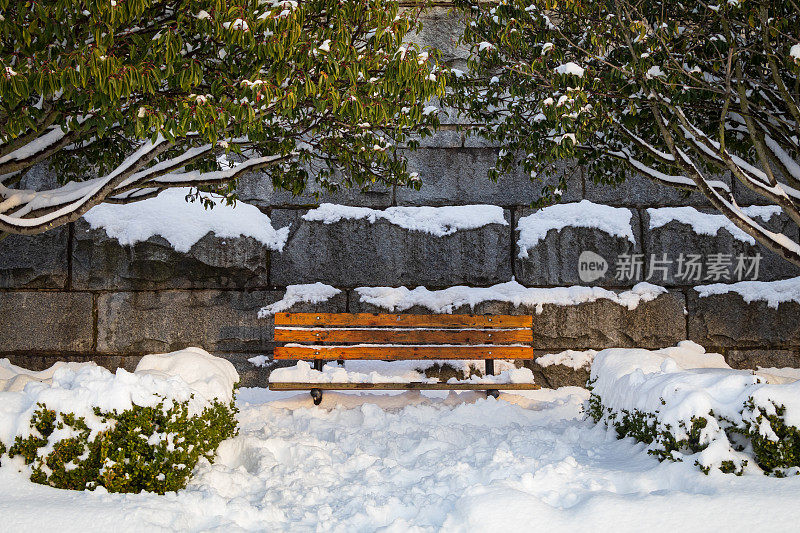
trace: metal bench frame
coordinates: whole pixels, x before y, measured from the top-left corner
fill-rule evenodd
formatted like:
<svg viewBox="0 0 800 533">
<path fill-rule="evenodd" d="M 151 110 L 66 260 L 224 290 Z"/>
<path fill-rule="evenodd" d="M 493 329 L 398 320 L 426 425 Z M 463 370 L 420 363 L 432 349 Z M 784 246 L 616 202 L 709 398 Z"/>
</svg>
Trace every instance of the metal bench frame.
<svg viewBox="0 0 800 533">
<path fill-rule="evenodd" d="M 274 349 L 274 360 L 312 360 L 314 368 L 321 371 L 325 360 L 423 360 L 428 359 L 485 360 L 485 375 L 494 374 L 494 359 L 534 359 L 532 344 L 533 336 L 531 316 L 491 315 L 435 315 L 356 313 L 276 313 L 275 318 L 275 341 L 287 343 Z M 500 390 L 533 390 L 541 388 L 534 383 L 518 383 L 500 384 L 424 382 L 400 383 L 333 383 L 269 382 L 270 390 L 309 390 L 316 406 L 321 402 L 323 390 L 485 390 L 488 395 L 497 397 Z"/>
</svg>

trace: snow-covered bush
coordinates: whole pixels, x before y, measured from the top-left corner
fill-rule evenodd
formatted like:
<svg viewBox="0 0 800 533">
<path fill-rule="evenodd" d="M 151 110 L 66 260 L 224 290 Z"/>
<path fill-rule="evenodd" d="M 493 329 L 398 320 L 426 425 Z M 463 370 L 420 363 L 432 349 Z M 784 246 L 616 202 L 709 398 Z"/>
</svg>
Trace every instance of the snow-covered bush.
<svg viewBox="0 0 800 533">
<path fill-rule="evenodd" d="M 798 417 L 798 405 L 800 401 L 800 381 L 786 384 L 764 387 L 755 392 L 745 403 L 742 416 L 743 422 L 739 428 L 749 439 L 753 452 L 760 467 L 778 476 L 800 472 L 800 417 Z"/>
<path fill-rule="evenodd" d="M 685 340 L 676 347 L 653 351 L 638 349 L 605 349 L 596 355 L 591 371 L 589 413 L 593 419 L 615 429 L 619 437 L 632 437 L 649 445 L 649 452 L 662 460 L 691 461 L 707 473 L 713 468 L 739 474 L 755 464 L 766 472 L 782 475 L 800 464 L 800 382 L 781 384 L 768 383 L 768 378 L 751 372 L 731 369 L 720 354 L 707 354 L 702 347 Z"/>
<path fill-rule="evenodd" d="M 10 460 L 19 457 L 29 469 L 32 481 L 60 488 L 83 490 L 102 486 L 110 492 L 139 492 L 143 490 L 161 493 L 184 488 L 199 458 L 212 460 L 219 443 L 236 434 L 234 390 L 238 375 L 230 363 L 196 347 L 167 354 L 154 354 L 143 357 L 133 374 L 119 368 L 115 374 L 94 364 L 60 364 L 41 372 L 29 372 L 0 359 L 0 455 L 5 452 Z"/>
</svg>

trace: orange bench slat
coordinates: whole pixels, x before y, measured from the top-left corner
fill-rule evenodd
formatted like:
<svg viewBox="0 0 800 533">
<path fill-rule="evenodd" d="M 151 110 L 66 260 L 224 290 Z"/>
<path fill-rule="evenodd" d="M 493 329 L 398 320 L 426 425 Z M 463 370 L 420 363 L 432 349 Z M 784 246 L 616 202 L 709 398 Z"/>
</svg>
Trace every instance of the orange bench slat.
<svg viewBox="0 0 800 533">
<path fill-rule="evenodd" d="M 506 345 L 476 346 L 465 345 L 461 346 L 412 346 L 381 345 L 369 346 L 362 345 L 346 346 L 318 346 L 288 345 L 274 348 L 274 359 L 310 360 L 318 359 L 327 360 L 348 360 L 352 359 L 371 360 L 411 360 L 434 359 L 534 359 L 533 349 L 529 346 L 510 346 Z"/>
<path fill-rule="evenodd" d="M 274 340 L 278 342 L 310 343 L 317 342 L 342 343 L 376 343 L 453 344 L 507 344 L 530 343 L 533 339 L 532 329 L 490 330 L 446 330 L 416 329 L 395 330 L 387 329 L 304 329 L 296 328 L 288 329 L 276 327 Z"/>
<path fill-rule="evenodd" d="M 485 329 L 532 328 L 532 317 L 528 315 L 519 316 L 511 315 L 448 315 L 444 314 L 432 315 L 357 313 L 275 313 L 274 320 L 276 326 L 359 327 L 417 327 L 440 328 L 480 328 Z"/>
</svg>

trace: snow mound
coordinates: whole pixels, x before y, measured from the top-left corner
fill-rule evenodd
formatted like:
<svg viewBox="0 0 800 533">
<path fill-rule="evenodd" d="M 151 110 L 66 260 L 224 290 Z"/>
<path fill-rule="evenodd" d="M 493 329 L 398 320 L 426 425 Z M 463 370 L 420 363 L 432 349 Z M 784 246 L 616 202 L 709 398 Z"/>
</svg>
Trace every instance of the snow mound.
<svg viewBox="0 0 800 533">
<path fill-rule="evenodd" d="M 208 403 L 218 400 L 223 403 L 230 403 L 233 399 L 233 387 L 239 380 L 239 376 L 232 363 L 222 358 L 214 356 L 200 348 L 192 347 L 169 353 L 145 355 L 139 362 L 134 373 L 140 376 L 152 376 L 166 380 L 176 377 L 180 378 L 189 386 L 196 398 Z"/>
<path fill-rule="evenodd" d="M 492 224 L 508 225 L 501 207 L 490 205 L 478 205 L 431 207 L 391 207 L 384 210 L 324 203 L 320 207 L 309 211 L 302 217 L 304 220 L 331 224 L 346 220 L 360 220 L 365 219 L 371 223 L 382 220 L 409 230 L 424 232 L 439 237 L 450 235 L 457 231 L 475 229 Z"/>
<path fill-rule="evenodd" d="M 0 393 L 5 392 L 21 392 L 29 382 L 47 382 L 51 381 L 56 371 L 60 369 L 65 368 L 75 371 L 93 363 L 61 362 L 57 362 L 47 369 L 40 371 L 33 371 L 11 364 L 8 359 L 0 359 Z"/>
<path fill-rule="evenodd" d="M 214 209 L 205 209 L 201 201 L 188 202 L 185 197 L 192 189 L 184 188 L 167 189 L 155 197 L 126 205 L 102 204 L 95 206 L 85 214 L 84 218 L 93 229 L 103 228 L 109 236 L 117 239 L 122 245 L 129 246 L 157 235 L 166 239 L 176 251 L 185 253 L 204 236 L 210 232 L 221 238 L 252 237 L 271 249 L 281 251 L 288 239 L 289 227 L 274 229 L 268 216 L 252 205 L 240 202 L 233 206 L 225 205 L 224 201 L 203 192 L 201 196 L 214 202 Z"/>
<path fill-rule="evenodd" d="M 591 370 L 593 393 L 602 398 L 604 406 L 617 410 L 639 411 L 651 413 L 659 412 L 659 420 L 677 427 L 679 422 L 689 420 L 693 416 L 707 416 L 711 410 L 724 416 L 737 417 L 746 396 L 746 389 L 760 380 L 750 371 L 734 370 L 727 365 L 722 354 L 706 353 L 703 347 L 691 341 L 683 341 L 676 347 L 653 351 L 644 349 L 605 349 L 596 354 Z"/>
<path fill-rule="evenodd" d="M 729 284 L 721 283 L 697 286 L 695 288 L 700 297 L 730 293 L 738 293 L 748 303 L 759 301 L 766 301 L 769 307 L 777 308 L 780 303 L 787 302 L 800 302 L 800 277 L 768 282 L 762 281 L 743 281 Z"/>
<path fill-rule="evenodd" d="M 530 215 L 520 218 L 516 229 L 520 232 L 518 242 L 520 258 L 528 258 L 528 249 L 535 246 L 546 237 L 547 233 L 551 230 L 559 231 L 566 227 L 573 227 L 594 228 L 616 237 L 625 238 L 635 245 L 635 239 L 631 225 L 632 212 L 626 208 L 618 208 L 583 200 L 576 203 L 559 204 L 543 208 Z"/>
<path fill-rule="evenodd" d="M 105 411 L 122 411 L 131 409 L 134 404 L 143 407 L 153 407 L 164 401 L 167 408 L 171 402 L 179 403 L 188 401 L 190 415 L 198 415 L 215 400 L 227 403 L 232 400 L 233 385 L 240 379 L 232 364 L 226 360 L 215 357 L 196 347 L 169 353 L 144 356 L 133 373 L 120 368 L 114 373 L 93 363 L 58 363 L 49 369 L 39 372 L 32 372 L 10 364 L 8 359 L 0 359 L 0 442 L 13 443 L 16 436 L 27 437 L 30 432 L 30 419 L 38 404 L 45 404 L 49 409 L 85 418 L 88 426 L 94 431 L 103 431 L 104 424 L 94 412 L 95 407 Z"/>
<path fill-rule="evenodd" d="M 516 306 L 524 305 L 536 308 L 536 313 L 542 313 L 544 304 L 572 305 L 604 299 L 610 300 L 629 309 L 634 309 L 641 303 L 645 303 L 653 300 L 667 291 L 662 287 L 643 282 L 638 284 L 630 290 L 618 293 L 603 288 L 578 286 L 547 288 L 527 288 L 515 281 L 511 281 L 488 287 L 478 287 L 456 286 L 440 290 L 430 290 L 424 287 L 409 289 L 405 287 L 360 287 L 356 289 L 361 301 L 392 311 L 403 311 L 415 306 L 425 307 L 435 313 L 452 313 L 455 309 L 466 305 L 472 308 L 483 302 L 490 301 L 506 302 Z"/>
<path fill-rule="evenodd" d="M 755 239 L 740 229 L 729 219 L 725 215 L 719 214 L 703 213 L 692 207 L 678 207 L 648 208 L 647 211 L 650 217 L 649 229 L 653 229 L 661 227 L 673 221 L 688 225 L 696 234 L 715 236 L 723 229 L 730 233 L 735 239 L 755 245 Z M 758 217 L 765 221 L 769 221 L 774 216 L 780 214 L 781 208 L 777 206 L 751 206 L 742 208 L 742 212 L 749 217 L 754 218 Z"/>
<path fill-rule="evenodd" d="M 426 361 L 415 362 L 353 361 L 347 362 L 347 368 L 332 362 L 324 365 L 322 371 L 314 370 L 308 362 L 300 361 L 295 366 L 279 368 L 272 371 L 269 376 L 270 382 L 331 383 L 409 383 L 413 382 L 436 383 L 440 381 L 437 377 L 426 377 L 423 370 L 436 362 Z M 532 371 L 526 368 L 516 368 L 511 365 L 497 374 L 481 376 L 473 375 L 467 380 L 448 379 L 447 383 L 493 384 L 526 383 L 534 383 L 534 377 Z M 466 362 L 457 361 L 455 365 L 464 367 Z M 439 361 L 440 364 L 450 364 L 450 361 Z"/>
<path fill-rule="evenodd" d="M 264 307 L 258 313 L 258 318 L 264 318 L 289 309 L 293 306 L 299 303 L 309 303 L 316 304 L 324 302 L 342 292 L 340 290 L 320 282 L 311 284 L 291 285 L 287 287 L 286 291 L 282 299 Z"/>
<path fill-rule="evenodd" d="M 573 350 L 568 350 L 557 353 L 544 355 L 535 359 L 535 362 L 542 367 L 546 367 L 554 365 L 562 365 L 577 370 L 584 368 L 589 368 L 595 356 L 598 352 L 594 350 L 577 351 Z"/>
<path fill-rule="evenodd" d="M 609 349 L 598 352 L 591 367 L 592 392 L 601 402 L 607 421 L 637 413 L 655 418 L 658 432 L 668 433 L 677 441 L 695 439 L 700 448 L 695 454 L 695 461 L 702 467 L 719 466 L 730 460 L 734 464 L 744 466 L 753 461 L 746 453 L 736 451 L 727 431 L 730 427 L 743 428 L 751 427 L 760 409 L 770 415 L 775 415 L 779 406 L 785 407 L 782 418 L 787 426 L 800 427 L 800 381 L 781 380 L 782 384 L 769 384 L 770 375 L 760 375 L 763 371 L 734 370 L 727 365 L 721 354 L 707 354 L 702 347 L 690 341 L 683 341 L 676 347 L 653 351 L 641 349 Z M 768 422 L 762 422 L 758 432 L 769 439 L 774 435 Z M 690 436 L 690 429 L 695 421 L 705 419 L 695 437 Z M 651 446 L 654 450 L 661 440 L 659 435 Z M 751 400 L 756 410 L 747 407 Z"/>
</svg>

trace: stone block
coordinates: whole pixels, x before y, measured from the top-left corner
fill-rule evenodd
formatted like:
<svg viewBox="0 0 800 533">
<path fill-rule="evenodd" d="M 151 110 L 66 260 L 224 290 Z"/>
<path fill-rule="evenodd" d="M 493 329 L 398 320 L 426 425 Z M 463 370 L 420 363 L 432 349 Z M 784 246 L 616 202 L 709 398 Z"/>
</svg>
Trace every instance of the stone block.
<svg viewBox="0 0 800 533">
<path fill-rule="evenodd" d="M 419 33 L 409 33 L 404 41 L 414 43 L 422 47 L 438 49 L 441 53 L 441 62 L 452 65 L 456 62 L 465 62 L 469 54 L 469 48 L 458 43 L 464 32 L 465 24 L 462 16 L 450 7 L 440 6 L 434 6 L 423 10 L 421 18 L 424 25 Z"/>
<path fill-rule="evenodd" d="M 759 244 L 753 244 L 737 239 L 726 229 L 719 230 L 716 235 L 704 235 L 696 233 L 690 225 L 676 221 L 672 221 L 662 226 L 650 229 L 650 215 L 647 210 L 642 210 L 643 217 L 645 261 L 648 273 L 654 270 L 652 282 L 661 285 L 695 285 L 703 283 L 730 282 L 754 279 L 755 272 L 747 274 L 746 268 L 751 266 L 751 261 L 746 258 L 761 256 L 756 280 L 770 281 L 800 276 L 800 268 L 787 261 Z M 763 223 L 769 230 L 782 232 L 796 241 L 798 229 L 786 216 L 774 216 L 768 223 Z M 713 254 L 724 254 L 730 256 L 727 271 L 727 277 L 719 278 L 708 273 L 708 266 L 713 260 Z M 702 270 L 696 275 L 684 265 L 683 276 L 678 276 L 678 259 L 681 255 L 697 254 L 701 256 Z M 744 271 L 737 272 L 738 256 L 743 256 Z M 718 211 L 704 208 L 703 213 L 722 216 Z M 652 269 L 659 266 L 664 267 L 666 270 Z M 667 263 L 662 262 L 666 254 Z"/>
<path fill-rule="evenodd" d="M 91 352 L 93 343 L 93 294 L 81 292 L 61 292 L 41 291 L 33 292 L 13 291 L 0 293 L 0 352 L 30 352 L 30 354 L 60 352 Z"/>
<path fill-rule="evenodd" d="M 537 314 L 532 309 L 535 348 L 550 351 L 572 349 L 602 349 L 616 347 L 635 347 L 652 349 L 673 346 L 686 338 L 685 296 L 679 292 L 668 292 L 647 303 L 642 303 L 633 310 L 604 299 L 578 305 L 566 306 L 550 304 L 544 305 L 541 313 Z"/>
<path fill-rule="evenodd" d="M 261 208 L 300 208 L 315 207 L 322 203 L 362 206 L 377 208 L 392 206 L 393 198 L 393 186 L 374 184 L 367 191 L 356 188 L 343 188 L 335 192 L 324 191 L 312 176 L 307 183 L 307 188 L 303 193 L 296 195 L 288 191 L 274 188 L 270 177 L 262 172 L 251 172 L 241 177 L 238 182 L 237 191 L 238 198 L 242 201 L 255 205 Z"/>
<path fill-rule="evenodd" d="M 470 127 L 474 121 L 470 117 L 462 113 L 457 109 L 443 104 L 439 97 L 433 97 L 424 104 L 438 108 L 438 117 L 441 127 L 450 128 L 457 126 L 464 127 Z M 467 70 L 465 60 L 462 64 L 462 60 L 455 60 L 452 65 L 463 70 Z"/>
<path fill-rule="evenodd" d="M 39 191 L 52 189 L 59 186 L 58 177 L 58 171 L 51 168 L 49 161 L 45 160 L 33 166 L 21 179 L 18 186 L 19 189 L 27 189 Z M 88 178 L 95 177 L 93 174 L 86 177 Z"/>
<path fill-rule="evenodd" d="M 409 170 L 418 172 L 423 182 L 420 190 L 398 187 L 396 193 L 397 205 L 448 205 L 487 204 L 507 206 L 528 206 L 541 197 L 544 185 L 555 183 L 555 176 L 542 177 L 542 181 L 533 181 L 520 170 L 512 174 L 501 176 L 497 182 L 492 182 L 487 175 L 489 169 L 496 164 L 497 150 L 490 148 L 458 149 L 422 149 L 407 153 Z M 565 166 L 559 170 L 568 175 L 568 185 L 563 201 L 579 200 L 582 192 L 580 168 L 572 166 Z"/>
<path fill-rule="evenodd" d="M 270 352 L 274 346 L 274 327 L 272 319 L 259 319 L 257 315 L 260 308 L 282 298 L 284 291 L 236 291 L 195 290 L 191 291 L 154 291 L 107 293 L 98 296 L 98 352 L 114 354 L 141 354 L 155 352 L 168 352 L 191 346 L 201 347 L 211 352 L 244 352 L 259 353 Z M 297 306 L 294 310 L 344 311 L 346 299 L 343 293 L 325 303 L 309 307 Z"/>
<path fill-rule="evenodd" d="M 631 223 L 635 244 L 623 237 L 613 236 L 599 229 L 567 226 L 559 230 L 553 229 L 533 247 L 527 248 L 527 257 L 520 257 L 517 241 L 520 232 L 515 231 L 514 272 L 519 282 L 525 285 L 585 285 L 615 287 L 631 286 L 642 279 L 616 278 L 616 267 L 618 259 L 621 255 L 641 254 L 641 236 L 639 232 L 639 214 L 632 210 Z M 580 279 L 578 270 L 579 258 L 584 251 L 595 252 L 607 262 L 607 271 L 601 278 L 586 283 Z M 526 208 L 515 217 L 515 229 L 520 218 L 535 212 Z"/>
<path fill-rule="evenodd" d="M 726 360 L 731 367 L 739 369 L 776 368 L 800 368 L 800 353 L 798 350 L 778 349 L 729 349 L 726 354 Z"/>
<path fill-rule="evenodd" d="M 702 195 L 698 193 L 690 193 L 658 183 L 642 175 L 633 172 L 627 174 L 626 180 L 616 185 L 596 183 L 588 173 L 585 180 L 585 198 L 596 203 L 619 206 L 645 207 L 660 206 L 710 206 L 710 202 Z M 730 183 L 729 177 L 721 177 L 723 181 Z"/>
<path fill-rule="evenodd" d="M 800 346 L 800 302 L 784 302 L 773 308 L 763 301 L 754 301 L 748 304 L 737 292 L 700 297 L 696 291 L 692 290 L 688 292 L 689 328 L 689 339 L 695 341 L 708 349 L 727 348 L 765 348 L 769 347 L 784 348 Z"/>
<path fill-rule="evenodd" d="M 411 231 L 382 220 L 371 223 L 366 220 L 345 220 L 332 224 L 302 220 L 300 211 L 275 210 L 272 214 L 273 222 L 282 227 L 292 222 L 289 239 L 282 253 L 271 254 L 270 278 L 273 285 L 279 286 L 320 281 L 337 287 L 418 285 L 445 286 L 461 284 L 488 285 L 509 280 L 511 276 L 509 240 L 510 227 L 494 223 L 474 230 L 461 230 L 447 236 L 439 237 L 420 231 Z"/>
<path fill-rule="evenodd" d="M 499 149 L 503 148 L 504 144 L 502 141 L 489 140 L 481 136 L 474 130 L 465 130 L 463 147 L 471 149 L 480 148 L 488 148 Z"/>
<path fill-rule="evenodd" d="M 772 203 L 766 198 L 756 193 L 743 184 L 737 178 L 733 180 L 733 188 L 734 196 L 739 205 L 768 205 Z"/>
<path fill-rule="evenodd" d="M 436 314 L 426 307 L 417 305 L 407 309 L 399 310 L 391 310 L 374 304 L 361 301 L 356 291 L 351 291 L 349 306 L 349 312 L 354 313 L 387 313 L 410 314 Z M 473 309 L 465 305 L 453 309 L 452 314 L 473 314 L 476 312 Z"/>
<path fill-rule="evenodd" d="M 435 148 L 444 149 L 463 148 L 465 133 L 456 129 L 444 126 L 429 136 L 423 138 L 419 135 L 412 135 L 411 139 L 418 140 L 420 148 Z"/>
<path fill-rule="evenodd" d="M 73 251 L 73 286 L 80 289 L 133 290 L 187 288 L 240 288 L 265 287 L 269 286 L 268 277 L 269 248 L 251 237 L 221 238 L 211 232 L 201 239 L 186 253 L 177 252 L 164 237 L 154 236 L 130 246 L 123 246 L 114 237 L 109 237 L 103 229 L 92 229 L 84 220 L 76 222 Z"/>
<path fill-rule="evenodd" d="M 525 361 L 523 366 L 530 369 L 534 375 L 534 382 L 546 388 L 550 388 L 554 389 L 567 386 L 585 387 L 590 375 L 588 367 L 577 369 L 577 370 L 567 366 L 558 364 L 542 367 L 534 361 Z M 548 352 L 542 352 L 541 355 L 543 355 Z"/>
<path fill-rule="evenodd" d="M 37 235 L 26 236 L 22 235 L 10 235 L 0 241 L 0 288 L 65 288 L 68 275 L 68 226 L 62 226 Z"/>
</svg>

